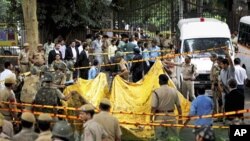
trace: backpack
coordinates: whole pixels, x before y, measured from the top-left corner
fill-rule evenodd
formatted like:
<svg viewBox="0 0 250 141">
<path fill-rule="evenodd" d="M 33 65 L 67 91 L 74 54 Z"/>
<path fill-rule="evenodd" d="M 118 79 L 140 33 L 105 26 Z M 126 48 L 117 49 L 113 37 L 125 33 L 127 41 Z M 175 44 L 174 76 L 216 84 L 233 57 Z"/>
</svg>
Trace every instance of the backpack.
<svg viewBox="0 0 250 141">
<path fill-rule="evenodd" d="M 36 95 L 38 90 L 40 87 L 40 81 L 38 76 L 36 77 L 34 77 L 30 76 L 32 77 L 27 77 L 24 81 L 24 82 L 21 92 L 20 97 L 20 101 L 23 102 L 28 103 L 32 103 L 35 98 Z"/>
</svg>

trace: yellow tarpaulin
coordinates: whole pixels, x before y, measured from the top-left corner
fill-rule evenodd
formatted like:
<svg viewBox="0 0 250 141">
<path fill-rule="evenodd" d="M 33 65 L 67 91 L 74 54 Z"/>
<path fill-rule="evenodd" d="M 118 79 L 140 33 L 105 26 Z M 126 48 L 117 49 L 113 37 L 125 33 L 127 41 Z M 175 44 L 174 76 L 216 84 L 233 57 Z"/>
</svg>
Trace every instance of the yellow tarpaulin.
<svg viewBox="0 0 250 141">
<path fill-rule="evenodd" d="M 114 79 L 112 91 L 110 99 L 113 104 L 113 111 L 122 111 L 138 113 L 150 113 L 151 111 L 151 99 L 152 91 L 161 86 L 159 86 L 158 77 L 159 75 L 164 73 L 163 68 L 161 61 L 156 61 L 154 65 L 150 70 L 147 75 L 144 76 L 144 79 L 136 83 L 129 83 L 125 81 L 120 77 L 119 76 Z M 140 115 L 128 115 L 116 114 L 118 115 L 114 115 L 121 121 L 134 122 L 142 123 L 146 123 L 150 122 L 150 116 Z M 136 127 L 137 126 L 125 125 L 124 126 L 124 127 L 132 131 L 134 131 L 135 134 L 146 138 L 150 137 L 153 131 L 149 132 L 149 128 L 143 128 L 146 130 L 142 130 L 140 126 Z M 179 96 L 183 113 L 183 114 L 187 115 L 189 111 L 190 106 L 190 102 L 189 102 L 183 97 L 181 93 L 179 93 Z M 172 81 L 169 81 L 169 85 L 173 87 L 175 87 Z"/>
<path fill-rule="evenodd" d="M 79 79 L 77 84 L 67 87 L 64 93 L 67 94 L 71 91 L 77 91 L 83 97 L 95 106 L 98 107 L 100 100 L 104 97 L 110 97 L 112 105 L 112 111 L 119 111 L 139 113 L 151 113 L 151 92 L 157 88 L 159 88 L 158 77 L 159 75 L 164 73 L 163 68 L 161 61 L 156 61 L 154 65 L 150 70 L 147 75 L 145 75 L 143 79 L 136 83 L 133 83 L 125 81 L 120 77 L 118 76 L 115 77 L 112 83 L 112 87 L 111 94 L 112 95 L 108 94 L 108 83 L 105 74 L 101 73 L 93 80 L 87 80 Z M 132 133 L 136 136 L 140 138 L 150 138 L 153 133 L 152 127 L 146 127 L 130 125 L 121 125 L 126 129 L 127 129 L 126 133 Z M 115 114 L 116 117 L 121 121 L 133 122 L 144 123 L 150 122 L 150 116 L 141 115 Z M 183 114 L 185 115 L 189 112 L 190 104 L 183 96 L 179 93 L 180 100 Z M 78 105 L 74 102 L 80 102 L 72 99 L 67 102 L 68 106 Z M 170 86 L 175 87 L 171 80 L 169 83 Z"/>
</svg>

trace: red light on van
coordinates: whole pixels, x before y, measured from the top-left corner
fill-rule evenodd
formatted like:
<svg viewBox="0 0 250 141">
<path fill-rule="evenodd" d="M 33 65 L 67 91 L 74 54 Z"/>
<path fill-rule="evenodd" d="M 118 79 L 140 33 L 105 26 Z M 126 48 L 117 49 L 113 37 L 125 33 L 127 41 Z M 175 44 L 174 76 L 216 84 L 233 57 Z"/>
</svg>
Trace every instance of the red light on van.
<svg viewBox="0 0 250 141">
<path fill-rule="evenodd" d="M 205 20 L 202 16 L 200 19 L 200 22 L 204 22 Z"/>
</svg>

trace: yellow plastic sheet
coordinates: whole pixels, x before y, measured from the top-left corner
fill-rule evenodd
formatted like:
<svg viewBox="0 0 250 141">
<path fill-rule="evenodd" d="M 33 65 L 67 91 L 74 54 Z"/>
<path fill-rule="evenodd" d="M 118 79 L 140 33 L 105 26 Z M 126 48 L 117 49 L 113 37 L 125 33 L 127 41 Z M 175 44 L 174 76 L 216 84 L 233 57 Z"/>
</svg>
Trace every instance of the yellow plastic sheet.
<svg viewBox="0 0 250 141">
<path fill-rule="evenodd" d="M 157 60 L 150 70 L 147 75 L 144 76 L 144 79 L 136 83 L 130 83 L 125 81 L 120 77 L 118 76 L 114 78 L 112 91 L 110 99 L 113 104 L 113 111 L 122 111 L 140 113 L 150 113 L 151 111 L 151 99 L 152 91 L 160 87 L 158 81 L 158 77 L 159 75 L 164 73 L 163 68 L 161 61 Z M 118 115 L 114 115 L 120 120 L 118 121 L 136 122 L 141 123 L 150 122 L 150 116 L 140 115 L 128 115 L 116 114 Z M 139 127 L 128 125 L 124 125 L 124 127 L 131 131 L 136 135 L 145 138 L 149 138 L 153 133 L 153 129 L 152 131 L 150 127 L 145 127 L 137 126 Z M 190 102 L 189 102 L 183 97 L 181 93 L 178 93 L 179 96 L 183 113 L 185 115 L 187 115 L 189 111 L 190 106 Z M 173 82 L 170 80 L 168 86 L 175 87 Z"/>
<path fill-rule="evenodd" d="M 69 86 L 64 90 L 64 94 L 67 95 L 72 91 L 77 91 L 82 97 L 95 106 L 98 107 L 99 104 L 102 99 L 102 98 L 107 97 L 109 96 L 108 92 L 109 94 L 108 88 L 109 90 L 106 74 L 102 73 L 100 73 L 95 79 L 91 80 L 85 80 L 80 78 L 78 79 L 76 84 Z M 67 101 L 66 105 L 70 106 L 74 105 L 78 105 L 76 100 L 74 99 L 78 96 L 73 95 L 72 98 Z"/>
<path fill-rule="evenodd" d="M 98 107 L 100 100 L 105 97 L 110 97 L 112 105 L 112 111 L 121 111 L 139 113 L 151 113 L 151 92 L 157 88 L 159 88 L 158 77 L 159 75 L 164 73 L 162 63 L 158 60 L 150 70 L 147 75 L 145 75 L 143 79 L 136 83 L 127 82 L 117 75 L 112 82 L 111 96 L 108 92 L 108 84 L 106 75 L 104 73 L 100 73 L 94 80 L 87 80 L 79 79 L 77 83 L 73 85 L 66 88 L 64 92 L 65 95 L 69 94 L 70 91 L 76 91 L 84 98 L 95 106 Z M 153 134 L 153 128 L 149 127 L 138 126 L 130 125 L 122 125 L 123 130 L 124 134 L 131 134 L 125 137 L 127 138 L 135 139 L 135 137 L 142 138 L 151 138 Z M 150 117 L 148 116 L 142 115 L 114 114 L 120 121 L 135 122 L 141 123 L 150 122 Z M 183 114 L 186 115 L 189 113 L 190 103 L 179 93 L 180 100 Z M 80 97 L 74 96 L 65 104 L 71 107 L 79 107 L 81 104 L 79 98 Z M 172 81 L 169 81 L 169 86 L 175 87 Z"/>
</svg>

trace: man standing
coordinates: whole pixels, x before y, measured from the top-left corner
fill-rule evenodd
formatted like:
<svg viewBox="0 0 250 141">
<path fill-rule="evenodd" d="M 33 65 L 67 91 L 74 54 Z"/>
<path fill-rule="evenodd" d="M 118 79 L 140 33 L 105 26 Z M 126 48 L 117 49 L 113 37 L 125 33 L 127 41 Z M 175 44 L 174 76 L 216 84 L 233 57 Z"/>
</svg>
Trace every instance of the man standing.
<svg viewBox="0 0 250 141">
<path fill-rule="evenodd" d="M 102 47 L 103 43 L 102 40 L 102 36 L 101 35 L 97 35 L 95 40 L 94 40 L 92 44 L 92 48 L 94 51 L 95 55 L 95 59 L 98 60 L 99 64 L 102 65 L 103 63 L 103 57 L 101 53 L 102 53 Z"/>
<path fill-rule="evenodd" d="M 247 78 L 247 74 L 245 69 L 240 66 L 241 62 L 240 58 L 235 58 L 234 60 L 235 74 L 235 78 L 237 82 L 237 90 L 238 88 L 243 95 L 244 95 L 244 84 Z"/>
<path fill-rule="evenodd" d="M 234 79 L 230 79 L 228 82 L 229 89 L 230 91 L 229 93 L 225 95 L 225 112 L 235 111 L 244 109 L 244 103 L 245 99 L 244 94 L 240 91 L 242 90 L 237 89 L 237 81 Z M 229 124 L 237 117 L 241 119 L 243 118 L 243 114 L 237 114 L 235 115 L 227 116 L 226 120 L 230 123 Z"/>
<path fill-rule="evenodd" d="M 53 83 L 53 78 L 52 74 L 48 73 L 45 73 L 43 82 L 45 82 L 45 83 L 38 91 L 34 100 L 34 104 L 42 105 L 59 106 L 58 99 L 65 100 L 66 102 L 70 96 L 69 94 L 67 97 L 62 94 L 60 90 L 54 87 L 52 81 Z M 40 112 L 50 113 L 54 113 L 56 114 L 58 112 L 57 109 L 39 108 L 35 108 L 35 111 Z"/>
<path fill-rule="evenodd" d="M 214 106 L 213 102 L 211 98 L 205 95 L 205 86 L 201 85 L 203 86 L 199 86 L 197 90 L 198 94 L 198 97 L 192 102 L 190 110 L 189 116 L 196 116 L 209 115 L 213 113 L 213 106 Z M 214 123 L 213 122 L 212 118 L 200 118 L 195 121 L 195 125 L 198 126 L 202 126 L 207 125 L 205 126 L 210 126 Z M 189 119 L 183 124 L 185 125 L 191 120 Z"/>
<path fill-rule="evenodd" d="M 124 60 L 124 56 L 123 52 L 117 51 L 115 57 L 117 62 L 119 62 L 119 71 L 120 72 L 116 73 L 113 74 L 118 75 L 123 78 L 123 79 L 128 81 L 129 77 L 129 73 L 128 66 L 127 62 Z"/>
<path fill-rule="evenodd" d="M 108 136 L 107 135 L 107 134 L 101 125 L 92 119 L 95 113 L 95 108 L 90 104 L 86 104 L 81 107 L 80 108 L 80 112 L 79 117 L 85 122 L 83 126 L 84 126 L 84 129 L 83 134 L 81 138 L 81 141 L 101 141 Z"/>
<path fill-rule="evenodd" d="M 62 58 L 62 55 L 59 49 L 60 49 L 61 45 L 58 43 L 56 43 L 55 46 L 54 50 L 51 50 L 49 53 L 48 57 L 48 61 L 49 67 L 56 58 L 56 55 L 59 54 L 60 54 L 60 58 Z"/>
<path fill-rule="evenodd" d="M 107 141 L 121 141 L 121 136 L 122 134 L 119 123 L 117 119 L 109 113 L 110 111 L 111 105 L 110 101 L 106 98 L 104 98 L 100 103 L 99 108 L 101 111 L 101 112 L 95 115 L 93 119 L 101 125 L 102 125 L 106 133 L 108 134 Z"/>
<path fill-rule="evenodd" d="M 42 44 L 38 44 L 37 49 L 37 51 L 33 52 L 33 53 L 30 57 L 30 59 L 34 66 L 37 67 L 38 70 L 40 70 L 40 67 L 44 65 L 45 65 L 45 52 L 44 52 Z"/>
<path fill-rule="evenodd" d="M 157 47 L 157 42 L 153 40 L 152 43 L 152 47 L 150 48 L 149 49 L 150 60 L 149 61 L 150 65 L 150 69 L 152 67 L 157 57 L 160 57 L 161 53 L 160 51 L 160 47 L 158 45 Z"/>
<path fill-rule="evenodd" d="M 24 43 L 23 47 L 25 48 L 20 52 L 20 53 L 18 57 L 18 65 L 20 68 L 21 73 L 24 73 L 29 71 L 30 64 L 29 63 L 29 43 Z"/>
<path fill-rule="evenodd" d="M 188 100 L 193 101 L 195 98 L 194 86 L 194 82 L 193 82 L 198 75 L 197 71 L 197 67 L 193 64 L 191 62 L 191 56 L 187 55 L 185 59 L 185 62 L 184 62 L 180 64 L 173 63 L 168 61 L 165 61 L 165 63 L 174 65 L 181 67 L 182 67 L 182 73 L 183 77 L 182 86 L 182 94 L 183 94 L 185 98 L 190 99 Z"/>
<path fill-rule="evenodd" d="M 220 72 L 220 68 L 217 62 L 217 58 L 218 58 L 217 54 L 213 53 L 212 53 L 210 57 L 210 61 L 211 60 L 213 64 L 212 65 L 210 76 L 211 85 L 211 89 L 213 98 L 214 106 L 214 113 L 216 113 L 220 112 L 220 110 L 222 105 L 218 103 L 219 99 L 222 99 L 221 94 L 218 89 L 218 80 Z"/>
<path fill-rule="evenodd" d="M 162 73 L 159 77 L 159 83 L 161 87 L 152 92 L 152 102 L 151 107 L 152 114 L 159 113 L 170 114 L 174 114 L 175 105 L 177 107 L 178 115 L 181 116 L 182 114 L 181 106 L 180 103 L 178 95 L 178 91 L 174 88 L 172 88 L 167 85 L 169 79 L 167 75 L 163 74 Z M 173 133 L 171 134 L 177 135 L 177 132 L 175 128 L 170 128 L 158 126 L 156 127 L 155 128 L 155 134 L 156 140 L 165 140 L 168 135 L 168 132 Z M 174 121 L 176 120 L 175 117 L 163 116 L 155 116 L 154 119 L 156 122 L 165 123 L 169 123 L 173 124 L 176 122 L 163 122 L 169 120 Z M 153 120 L 153 116 L 151 116 L 151 121 Z"/>
<path fill-rule="evenodd" d="M 13 141 L 33 141 L 37 139 L 38 135 L 39 134 L 35 133 L 33 129 L 34 129 L 34 125 L 36 121 L 35 117 L 32 113 L 28 112 L 24 112 L 23 114 L 22 112 L 21 120 L 22 130 L 17 134 L 13 137 Z"/>
<path fill-rule="evenodd" d="M 39 136 L 38 137 L 35 141 L 52 141 L 52 132 L 50 131 L 52 119 L 50 115 L 45 113 L 43 113 L 39 115 L 38 120 L 38 125 L 40 132 Z"/>
<path fill-rule="evenodd" d="M 1 111 L 1 112 L 4 116 L 6 120 L 10 121 L 14 119 L 17 119 L 17 112 L 16 114 L 15 109 L 17 109 L 15 104 L 11 104 L 14 103 L 16 103 L 16 99 L 15 95 L 13 91 L 14 86 L 16 83 L 16 79 L 12 77 L 7 77 L 9 78 L 6 78 L 4 83 L 5 85 L 6 86 L 2 89 L 0 89 L 0 101 L 5 102 L 11 102 L 7 104 L 1 104 L 1 108 L 6 109 L 4 108 L 8 109 L 12 109 L 15 111 Z"/>
<path fill-rule="evenodd" d="M 9 77 L 14 77 L 12 78 L 16 79 L 16 74 L 12 72 L 13 68 L 13 65 L 8 61 L 7 60 L 4 64 L 4 72 L 3 70 L 0 74 L 0 88 L 3 88 L 4 87 L 4 83 L 5 79 Z"/>
<path fill-rule="evenodd" d="M 49 59 L 48 58 L 50 51 L 54 49 L 55 45 L 56 44 L 52 43 L 52 39 L 48 39 L 47 43 L 44 44 L 45 56 L 45 60 L 47 64 Z"/>
<path fill-rule="evenodd" d="M 75 41 L 72 41 L 70 47 L 67 47 L 66 49 L 65 56 L 65 60 L 67 60 L 69 62 L 73 62 L 74 66 L 74 67 L 78 67 L 77 60 L 79 57 L 79 52 L 77 46 L 76 48 L 76 44 Z M 75 70 L 73 73 L 73 79 L 77 78 L 78 76 L 78 70 Z"/>
<path fill-rule="evenodd" d="M 25 77 L 24 82 L 24 84 L 21 91 L 20 99 L 22 103 L 25 103 L 32 104 L 34 100 L 38 90 L 40 89 L 41 84 L 38 70 L 34 67 L 32 67 L 30 71 L 32 73 L 29 76 Z M 25 106 L 26 108 L 26 110 L 30 110 L 33 108 L 30 106 Z"/>
<path fill-rule="evenodd" d="M 77 63 L 79 67 L 87 67 L 89 66 L 89 62 L 88 51 L 89 47 L 87 43 L 83 43 L 82 48 L 83 46 L 83 49 L 80 53 L 79 57 L 78 58 L 78 63 Z M 88 70 L 90 69 L 86 68 L 80 68 L 80 77 L 84 79 L 88 79 Z"/>
<path fill-rule="evenodd" d="M 102 45 L 103 53 L 107 53 L 105 54 L 103 54 L 104 63 L 105 65 L 109 63 L 109 61 L 108 54 L 107 54 L 109 49 L 110 43 L 111 45 L 109 38 L 109 36 L 108 35 L 104 35 L 103 38 L 103 44 Z"/>
<path fill-rule="evenodd" d="M 141 61 L 143 57 L 142 56 L 140 53 L 140 52 L 139 48 L 134 48 L 134 55 L 132 65 L 130 69 L 130 71 L 132 74 L 132 81 L 135 82 L 136 82 L 142 79 L 143 75 L 143 62 Z M 139 62 L 136 62 L 137 61 Z"/>
</svg>

